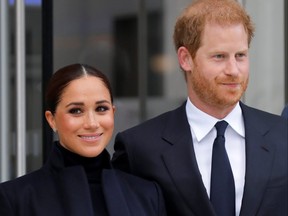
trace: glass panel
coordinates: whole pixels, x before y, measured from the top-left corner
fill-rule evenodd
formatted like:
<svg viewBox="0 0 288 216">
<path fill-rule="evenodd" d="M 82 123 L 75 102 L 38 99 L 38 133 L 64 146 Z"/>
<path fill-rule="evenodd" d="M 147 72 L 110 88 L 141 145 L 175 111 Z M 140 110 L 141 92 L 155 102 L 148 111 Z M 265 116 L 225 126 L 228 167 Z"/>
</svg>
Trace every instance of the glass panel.
<svg viewBox="0 0 288 216">
<path fill-rule="evenodd" d="M 42 165 L 42 119 L 44 114 L 42 112 L 42 67 L 42 34 L 41 24 L 42 16 L 41 5 L 41 1 L 32 0 L 28 1 L 26 0 L 26 45 L 26 93 L 27 129 L 27 140 L 26 144 L 27 162 L 27 172 L 34 170 Z"/>
<path fill-rule="evenodd" d="M 161 80 L 161 94 L 155 95 L 149 94 L 147 102 L 147 118 L 153 117 L 159 114 L 172 109 L 178 106 L 186 100 L 186 86 L 184 76 L 179 68 L 175 48 L 174 50 L 173 35 L 174 27 L 177 17 L 185 6 L 192 2 L 189 0 L 172 1 L 170 0 L 163 0 L 161 5 L 158 5 L 161 16 L 158 22 L 152 21 L 153 25 L 148 26 L 148 33 L 154 31 L 158 31 L 156 38 L 148 37 L 148 49 L 153 49 L 154 43 L 161 44 L 156 52 L 150 52 L 148 58 L 148 67 L 152 73 L 148 75 L 148 91 L 154 85 L 151 81 L 156 77 Z M 148 0 L 149 4 L 153 4 L 153 0 Z M 154 87 L 157 87 L 157 82 Z"/>
<path fill-rule="evenodd" d="M 41 47 L 42 46 L 41 23 L 42 16 L 41 13 L 41 0 L 37 1 L 25 1 L 26 5 L 25 13 L 26 23 L 26 67 L 26 109 L 27 113 L 26 119 L 27 123 L 26 127 L 27 131 L 26 136 L 27 140 L 24 142 L 26 146 L 27 166 L 27 173 L 38 168 L 42 165 L 42 107 L 42 92 L 41 88 L 42 84 L 41 69 L 42 71 L 41 56 L 42 52 Z M 15 115 L 16 111 L 16 89 L 15 64 L 16 66 L 15 43 L 15 6 L 14 1 L 9 1 L 9 48 L 10 54 L 9 58 L 10 62 L 9 67 L 10 91 L 9 95 L 11 99 L 9 104 L 10 118 L 10 126 L 9 130 L 11 133 L 11 139 L 9 143 L 9 150 L 11 153 L 11 164 L 9 164 L 9 178 L 16 178 L 16 124 L 17 124 Z"/>
</svg>

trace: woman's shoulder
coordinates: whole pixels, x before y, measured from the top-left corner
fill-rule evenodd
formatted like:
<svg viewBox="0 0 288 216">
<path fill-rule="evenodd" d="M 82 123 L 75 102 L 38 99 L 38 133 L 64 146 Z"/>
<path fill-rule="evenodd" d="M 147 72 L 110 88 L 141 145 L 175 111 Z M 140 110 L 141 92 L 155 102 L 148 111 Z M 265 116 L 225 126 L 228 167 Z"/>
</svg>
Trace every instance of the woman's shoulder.
<svg viewBox="0 0 288 216">
<path fill-rule="evenodd" d="M 142 184 L 146 184 L 151 186 L 151 184 L 155 184 L 156 182 L 151 180 L 140 177 L 137 176 L 123 171 L 118 169 L 113 169 L 113 168 L 111 169 L 105 169 L 104 172 L 110 173 L 112 175 L 116 175 L 118 178 L 132 182 L 136 182 Z"/>
<path fill-rule="evenodd" d="M 20 190 L 21 191 L 28 189 L 26 188 L 31 188 L 32 184 L 34 187 L 38 185 L 40 186 L 41 184 L 43 187 L 43 180 L 45 180 L 45 175 L 43 169 L 39 169 L 34 171 L 19 177 L 1 183 L 0 186 L 0 191 L 3 190 L 10 192 L 16 191 L 18 194 Z"/>
<path fill-rule="evenodd" d="M 139 177 L 122 171 L 117 169 L 106 169 L 108 170 L 103 170 L 104 178 L 112 180 L 111 182 L 114 180 L 118 182 L 122 188 L 127 188 L 125 189 L 131 190 L 137 193 L 145 192 L 146 195 L 150 190 L 150 195 L 155 193 L 159 195 L 160 194 L 162 193 L 159 186 L 157 182 Z"/>
<path fill-rule="evenodd" d="M 113 198 L 107 200 L 113 201 L 117 196 L 117 203 L 121 200 L 126 200 L 126 204 L 132 209 L 137 212 L 141 211 L 142 215 L 166 215 L 165 204 L 163 197 L 162 192 L 158 184 L 154 181 L 152 181 L 132 175 L 116 169 L 108 169 L 103 171 L 102 176 L 104 195 L 108 196 L 112 194 Z"/>
</svg>

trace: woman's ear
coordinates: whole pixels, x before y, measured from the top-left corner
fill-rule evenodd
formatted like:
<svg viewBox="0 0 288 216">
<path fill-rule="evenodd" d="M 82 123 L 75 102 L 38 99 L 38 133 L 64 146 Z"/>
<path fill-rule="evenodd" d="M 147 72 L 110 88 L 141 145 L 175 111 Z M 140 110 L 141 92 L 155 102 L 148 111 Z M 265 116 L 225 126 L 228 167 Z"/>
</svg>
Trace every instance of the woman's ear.
<svg viewBox="0 0 288 216">
<path fill-rule="evenodd" d="M 178 60 L 179 64 L 182 69 L 183 70 L 187 72 L 190 71 L 192 71 L 193 67 L 193 63 L 192 58 L 187 48 L 183 46 L 181 46 L 178 50 L 177 54 L 178 56 Z"/>
<path fill-rule="evenodd" d="M 45 116 L 48 123 L 54 132 L 58 131 L 57 130 L 56 124 L 54 119 L 54 115 L 50 112 L 52 111 L 45 111 Z"/>
<path fill-rule="evenodd" d="M 112 106 L 113 112 L 114 116 L 115 115 L 116 109 L 115 105 Z"/>
</svg>

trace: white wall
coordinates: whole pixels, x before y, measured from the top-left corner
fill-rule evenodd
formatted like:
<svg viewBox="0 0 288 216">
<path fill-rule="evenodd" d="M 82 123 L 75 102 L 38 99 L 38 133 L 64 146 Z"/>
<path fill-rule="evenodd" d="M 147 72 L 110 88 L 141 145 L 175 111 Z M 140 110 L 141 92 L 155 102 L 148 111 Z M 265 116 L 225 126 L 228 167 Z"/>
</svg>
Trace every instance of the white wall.
<svg viewBox="0 0 288 216">
<path fill-rule="evenodd" d="M 262 109 L 279 115 L 284 106 L 285 99 L 284 66 L 285 68 L 284 55 L 284 0 L 245 0 L 243 3 L 255 24 L 256 28 L 255 36 L 250 51 L 250 81 L 249 86 L 244 98 L 245 103 L 254 107 Z"/>
</svg>

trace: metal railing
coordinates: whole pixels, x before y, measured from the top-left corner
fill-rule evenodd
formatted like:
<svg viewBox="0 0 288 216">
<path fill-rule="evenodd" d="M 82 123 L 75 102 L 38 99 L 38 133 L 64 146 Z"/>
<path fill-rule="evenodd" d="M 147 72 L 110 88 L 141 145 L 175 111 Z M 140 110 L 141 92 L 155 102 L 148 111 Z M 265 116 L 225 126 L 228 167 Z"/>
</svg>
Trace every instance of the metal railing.
<svg viewBox="0 0 288 216">
<path fill-rule="evenodd" d="M 16 157 L 17 157 L 16 172 L 17 176 L 20 176 L 26 173 L 26 144 L 25 146 L 26 140 L 26 84 L 25 80 L 26 70 L 25 71 L 26 66 L 25 61 L 26 63 L 25 52 L 26 48 L 25 43 L 25 5 L 24 0 L 16 0 L 16 33 L 16 95 L 16 116 L 17 121 L 16 140 L 17 144 Z"/>
<path fill-rule="evenodd" d="M 1 170 L 0 177 L 0 183 L 9 179 L 9 169 L 10 171 L 9 162 L 9 145 L 10 141 L 9 137 L 10 131 L 10 123 L 9 116 L 10 118 L 9 109 L 9 78 L 9 48 L 8 43 L 9 45 L 8 28 L 8 16 L 9 18 L 8 1 L 6 0 L 1 0 L 0 3 L 0 45 L 1 49 L 0 50 L 0 89 L 1 87 L 0 96 L 0 172 Z"/>
</svg>

